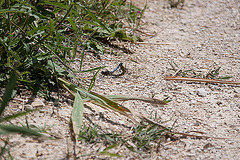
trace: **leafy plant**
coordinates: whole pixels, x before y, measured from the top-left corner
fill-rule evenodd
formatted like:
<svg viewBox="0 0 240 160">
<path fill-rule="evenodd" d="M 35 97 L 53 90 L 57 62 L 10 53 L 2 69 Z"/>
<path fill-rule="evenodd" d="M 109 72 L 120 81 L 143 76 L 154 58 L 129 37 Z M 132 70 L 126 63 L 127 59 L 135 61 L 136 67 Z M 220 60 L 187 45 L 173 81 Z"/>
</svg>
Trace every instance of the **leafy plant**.
<svg viewBox="0 0 240 160">
<path fill-rule="evenodd" d="M 109 41 L 116 39 L 123 40 L 128 40 L 132 41 L 137 39 L 133 33 L 127 34 L 125 27 L 126 25 L 122 23 L 124 19 L 131 25 L 135 23 L 139 26 L 141 16 L 145 12 L 121 0 L 109 1 L 99 1 L 95 0 L 81 1 L 26 1 L 11 1 L 7 0 L 2 2 L 0 8 L 1 17 L 0 22 L 0 81 L 5 83 L 9 74 L 13 68 L 17 68 L 19 77 L 18 81 L 25 87 L 39 94 L 49 95 L 50 88 L 56 87 L 57 81 L 56 76 L 71 77 L 76 73 L 68 65 L 68 63 L 74 61 L 80 47 L 82 54 L 81 65 L 86 50 L 93 50 L 102 54 L 107 50 Z M 141 15 L 137 20 L 133 20 L 139 11 Z M 90 90 L 94 85 L 94 77 L 89 88 Z M 61 73 L 56 71 L 59 65 L 62 69 Z M 96 70 L 90 70 L 87 72 L 92 72 Z M 71 71 L 71 75 L 67 73 Z"/>
</svg>

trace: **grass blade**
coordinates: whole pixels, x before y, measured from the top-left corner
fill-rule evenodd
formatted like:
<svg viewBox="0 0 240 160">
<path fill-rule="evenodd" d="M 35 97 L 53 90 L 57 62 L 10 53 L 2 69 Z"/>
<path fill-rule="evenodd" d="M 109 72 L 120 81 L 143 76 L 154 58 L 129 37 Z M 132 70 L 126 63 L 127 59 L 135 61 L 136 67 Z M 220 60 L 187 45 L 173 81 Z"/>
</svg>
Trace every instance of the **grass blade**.
<svg viewBox="0 0 240 160">
<path fill-rule="evenodd" d="M 14 118 L 20 117 L 32 112 L 36 111 L 38 109 L 33 109 L 35 110 L 30 110 L 23 112 L 18 113 L 13 115 L 8 116 L 0 119 L 0 122 L 12 120 L 10 119 L 16 119 Z"/>
<path fill-rule="evenodd" d="M 72 122 L 73 130 L 76 136 L 77 135 L 79 134 L 79 131 L 82 125 L 83 113 L 83 107 L 84 109 L 83 101 L 79 93 L 80 92 L 77 92 L 75 98 L 73 106 L 72 115 Z"/>
<path fill-rule="evenodd" d="M 102 151 L 101 153 L 100 151 L 100 154 L 105 155 L 107 155 L 111 157 L 123 157 L 118 154 L 112 153 L 106 151 Z"/>
<path fill-rule="evenodd" d="M 69 82 L 68 81 L 61 78 L 58 78 L 60 85 L 65 87 L 64 88 L 66 89 L 66 87 L 70 90 L 76 93 L 79 92 L 79 93 L 83 99 L 88 98 L 89 98 L 94 101 L 94 103 L 102 107 L 106 108 L 111 109 L 125 115 L 126 112 L 130 112 L 130 110 L 115 102 L 101 95 L 91 91 L 88 91 L 77 86 Z"/>
<path fill-rule="evenodd" d="M 110 33 L 112 32 L 107 28 L 107 26 L 102 23 L 91 11 L 84 6 L 79 3 L 78 3 L 80 7 L 86 11 L 100 26 L 105 29 Z"/>
<path fill-rule="evenodd" d="M 81 72 L 91 72 L 97 70 L 99 70 L 96 72 L 98 72 L 102 69 L 106 67 L 97 67 L 95 68 L 94 68 L 87 70 Z"/>
<path fill-rule="evenodd" d="M 43 136 L 43 135 L 31 129 L 26 128 L 13 125 L 0 125 L 0 135 L 7 134 L 19 133 L 22 134 L 30 136 L 36 136 L 40 137 Z"/>
<path fill-rule="evenodd" d="M 120 145 L 118 144 L 114 144 L 112 145 L 111 145 L 107 147 L 101 152 L 100 153 L 100 154 L 105 155 L 107 155 L 111 157 L 123 157 L 120 155 L 115 153 L 111 153 L 107 151 L 118 146 Z"/>
<path fill-rule="evenodd" d="M 123 95 L 107 95 L 106 97 L 112 100 L 117 101 L 123 101 L 134 100 L 138 100 L 150 103 L 156 104 L 160 104 L 164 105 L 168 103 L 167 102 L 159 100 L 159 99 L 152 98 L 140 97 L 123 96 L 121 96 Z"/>
<path fill-rule="evenodd" d="M 15 71 L 13 70 L 10 76 L 10 78 L 8 84 L 6 86 L 6 90 L 3 96 L 1 105 L 0 110 L 0 118 L 2 114 L 10 99 L 15 86 L 16 86 L 17 79 L 17 75 Z"/>
<path fill-rule="evenodd" d="M 103 67 L 99 68 L 98 70 L 94 75 L 90 83 L 88 91 L 89 91 L 94 87 L 96 79 L 96 77 L 99 72 L 102 68 Z"/>
<path fill-rule="evenodd" d="M 90 91 L 90 93 L 100 98 L 101 99 L 107 104 L 106 107 L 112 109 L 122 112 L 130 112 L 130 110 L 115 102 L 105 97 L 94 92 Z"/>
<path fill-rule="evenodd" d="M 183 77 L 177 77 L 167 76 L 166 75 L 165 80 L 171 80 L 186 81 L 199 82 L 214 83 L 227 84 L 240 85 L 240 82 L 229 81 L 214 79 L 209 79 L 199 78 Z"/>
</svg>

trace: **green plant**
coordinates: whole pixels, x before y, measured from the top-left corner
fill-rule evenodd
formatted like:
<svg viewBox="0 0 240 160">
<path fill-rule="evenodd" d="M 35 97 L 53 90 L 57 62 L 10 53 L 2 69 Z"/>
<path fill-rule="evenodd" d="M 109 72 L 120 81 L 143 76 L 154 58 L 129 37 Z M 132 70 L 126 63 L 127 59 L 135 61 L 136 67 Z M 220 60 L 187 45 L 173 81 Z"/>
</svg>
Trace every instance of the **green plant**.
<svg viewBox="0 0 240 160">
<path fill-rule="evenodd" d="M 168 2 L 171 8 L 175 8 L 179 6 L 179 4 L 182 8 L 183 7 L 185 0 L 168 0 Z"/>
<path fill-rule="evenodd" d="M 201 72 L 203 71 L 197 72 L 192 69 L 185 69 L 184 71 L 185 66 L 186 65 L 184 65 L 180 67 L 174 62 L 172 61 L 170 64 L 172 68 L 172 70 L 174 70 L 175 71 L 174 76 L 190 77 L 194 78 L 198 78 L 213 79 L 230 79 L 231 77 L 229 76 L 219 77 L 219 71 L 221 68 L 222 67 L 218 67 L 213 69 L 212 68 L 207 72 Z"/>
<path fill-rule="evenodd" d="M 128 134 L 117 134 L 113 132 L 111 132 L 107 133 L 102 130 L 101 127 L 96 125 L 92 126 L 88 126 L 84 125 L 81 129 L 78 135 L 79 136 L 78 140 L 88 143 L 92 144 L 93 143 L 100 143 L 102 147 L 106 147 L 103 151 L 100 147 L 97 152 L 92 154 L 105 154 L 109 155 L 113 157 L 118 157 L 121 155 L 114 153 L 110 153 L 108 150 L 115 147 L 120 146 L 124 146 L 130 150 L 131 151 L 139 153 L 141 152 L 145 152 L 154 147 L 152 146 L 154 145 L 158 145 L 165 139 L 170 136 L 169 132 L 168 131 L 164 129 L 160 129 L 157 125 L 149 125 L 143 121 L 137 125 L 132 129 L 132 133 L 130 135 Z"/>
<path fill-rule="evenodd" d="M 102 54 L 107 50 L 109 41 L 116 39 L 133 41 L 139 39 L 133 34 L 127 34 L 123 23 L 122 22 L 124 18 L 131 25 L 135 23 L 139 27 L 141 15 L 145 12 L 131 5 L 126 4 L 126 2 L 121 0 L 109 1 L 99 1 L 95 0 L 81 1 L 27 1 L 29 0 L 19 1 L 16 0 L 12 1 L 6 0 L 1 3 L 0 10 L 1 17 L 0 22 L 0 81 L 5 85 L 8 75 L 14 67 L 18 70 L 19 82 L 26 88 L 32 90 L 37 93 L 48 95 L 51 90 L 52 86 L 57 86 L 57 76 L 70 77 L 77 77 L 73 74 L 80 72 L 94 72 L 97 70 L 89 87 L 90 90 L 94 85 L 96 74 L 104 67 L 99 67 L 85 71 L 81 70 L 85 50 L 93 50 Z M 68 66 L 69 62 L 74 61 L 80 47 L 82 53 L 80 71 L 74 71 Z M 137 11 L 142 12 L 140 17 L 136 20 Z"/>
</svg>

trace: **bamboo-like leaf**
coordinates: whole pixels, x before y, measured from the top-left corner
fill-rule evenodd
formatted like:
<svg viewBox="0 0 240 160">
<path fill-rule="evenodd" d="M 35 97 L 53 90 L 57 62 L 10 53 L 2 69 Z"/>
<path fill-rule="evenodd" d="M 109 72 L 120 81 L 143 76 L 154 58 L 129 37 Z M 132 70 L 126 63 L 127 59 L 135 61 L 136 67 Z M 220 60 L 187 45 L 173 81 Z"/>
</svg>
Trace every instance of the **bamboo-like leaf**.
<svg viewBox="0 0 240 160">
<path fill-rule="evenodd" d="M 84 55 L 86 47 L 86 45 L 85 45 L 82 52 L 81 57 L 80 65 L 79 70 L 80 71 L 82 71 L 82 67 Z"/>
<path fill-rule="evenodd" d="M 67 87 L 72 91 L 76 93 L 79 92 L 79 93 L 83 99 L 85 98 L 89 98 L 94 101 L 96 102 L 94 103 L 102 107 L 106 108 L 111 109 L 118 112 L 122 114 L 124 114 L 124 112 L 129 112 L 131 111 L 121 105 L 103 96 L 91 91 L 90 92 L 75 85 L 61 78 L 58 78 L 60 85 L 64 86 L 63 85 L 64 83 L 65 87 Z"/>
<path fill-rule="evenodd" d="M 107 26 L 102 23 L 91 11 L 84 6 L 79 3 L 76 3 L 89 14 L 101 27 L 105 29 L 110 33 L 111 33 L 109 29 L 108 30 Z"/>
<path fill-rule="evenodd" d="M 34 18 L 39 19 L 49 19 L 47 17 L 40 14 L 36 12 L 29 12 L 29 11 L 25 9 L 22 9 L 18 10 L 20 9 L 11 8 L 9 9 L 4 9 L 0 10 L 0 14 L 5 13 L 20 13 L 27 14 L 34 17 Z"/>
<path fill-rule="evenodd" d="M 30 136 L 36 136 L 40 137 L 43 136 L 43 135 L 31 129 L 26 128 L 18 126 L 12 125 L 0 125 L 0 135 L 7 134 L 11 134 L 18 133 Z"/>
<path fill-rule="evenodd" d="M 113 157 L 123 157 L 120 155 L 115 153 L 111 153 L 107 151 L 118 146 L 120 145 L 118 144 L 114 144 L 112 145 L 111 145 L 107 147 L 101 152 L 100 153 L 100 154 L 105 155 L 107 155 Z"/>
<path fill-rule="evenodd" d="M 70 17 L 67 19 L 71 25 L 73 29 L 77 32 L 78 31 L 75 21 L 73 19 L 75 18 L 71 15 L 73 14 L 70 14 Z"/>
<path fill-rule="evenodd" d="M 9 82 L 8 83 L 6 87 L 6 90 L 3 96 L 0 109 L 0 118 L 2 114 L 10 99 L 15 86 L 16 86 L 17 78 L 16 72 L 13 70 L 10 76 Z"/>
<path fill-rule="evenodd" d="M 106 151 L 102 151 L 101 153 L 100 151 L 100 154 L 105 155 L 107 155 L 111 157 L 122 157 L 122 156 L 118 154 L 112 153 Z"/>
<path fill-rule="evenodd" d="M 32 35 L 37 32 L 40 31 L 49 29 L 49 26 L 38 26 L 40 27 L 36 27 L 31 30 L 28 32 L 27 33 L 28 37 L 30 35 Z"/>
<path fill-rule="evenodd" d="M 54 24 L 52 19 L 49 20 L 50 24 L 50 33 L 53 34 L 55 27 L 54 29 Z"/>
<path fill-rule="evenodd" d="M 121 96 L 123 95 L 107 95 L 106 97 L 112 100 L 117 101 L 123 101 L 134 100 L 138 100 L 150 103 L 156 104 L 160 104 L 164 105 L 168 103 L 167 102 L 159 100 L 159 99 L 152 98 L 140 97 L 123 96 Z"/>
<path fill-rule="evenodd" d="M 83 116 L 83 110 L 84 104 L 83 106 L 83 101 L 79 93 L 77 91 L 75 98 L 73 106 L 72 115 L 72 122 L 73 130 L 76 136 L 77 135 L 79 134 L 79 131 L 81 128 Z"/>
<path fill-rule="evenodd" d="M 94 75 L 90 83 L 88 91 L 89 91 L 94 87 L 97 75 L 102 68 L 98 69 L 98 70 Z"/>
<path fill-rule="evenodd" d="M 105 148 L 103 151 L 107 151 L 120 145 L 118 144 L 115 144 L 111 145 Z"/>
<path fill-rule="evenodd" d="M 74 75 L 68 72 L 64 69 L 52 61 L 48 60 L 47 66 L 51 68 L 51 69 L 56 71 L 58 74 L 62 75 L 66 75 L 70 77 L 74 77 Z"/>
<path fill-rule="evenodd" d="M 62 8 L 66 9 L 70 8 L 68 6 L 63 3 L 51 1 L 40 1 L 39 4 L 46 5 L 50 5 Z"/>
<path fill-rule="evenodd" d="M 90 93 L 100 98 L 104 101 L 110 106 L 112 107 L 110 108 L 113 108 L 117 110 L 123 112 L 121 111 L 126 112 L 130 112 L 130 110 L 119 104 L 105 97 L 94 92 L 90 91 Z"/>
<path fill-rule="evenodd" d="M 36 111 L 38 109 L 33 109 L 35 110 L 30 110 L 23 112 L 18 113 L 13 115 L 8 116 L 0 119 L 0 122 L 12 120 L 10 119 L 16 119 L 14 118 L 20 117 L 32 112 Z"/>
<path fill-rule="evenodd" d="M 103 67 L 98 67 L 91 69 L 83 71 L 81 72 L 91 72 L 96 70 L 100 70 L 104 68 L 105 68 L 105 66 Z"/>
</svg>

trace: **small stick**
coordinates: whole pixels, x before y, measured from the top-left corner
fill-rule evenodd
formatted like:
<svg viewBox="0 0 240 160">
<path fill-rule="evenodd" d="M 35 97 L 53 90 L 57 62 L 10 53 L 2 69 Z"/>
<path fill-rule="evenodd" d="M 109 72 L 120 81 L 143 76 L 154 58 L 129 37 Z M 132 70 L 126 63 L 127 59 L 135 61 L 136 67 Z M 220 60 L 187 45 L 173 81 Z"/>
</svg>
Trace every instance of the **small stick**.
<svg viewBox="0 0 240 160">
<path fill-rule="evenodd" d="M 198 78 L 182 77 L 167 76 L 163 79 L 167 80 L 171 80 L 186 81 L 200 82 L 213 83 L 228 84 L 240 85 L 240 82 L 228 81 L 223 80 L 209 79 Z"/>
<path fill-rule="evenodd" d="M 174 77 L 179 73 L 177 72 L 181 71 L 181 69 L 185 67 L 186 63 L 180 67 L 174 74 L 173 77 Z"/>
<path fill-rule="evenodd" d="M 177 70 L 172 63 L 173 62 L 168 62 L 176 73 Z"/>
<path fill-rule="evenodd" d="M 164 43 L 150 42 L 133 42 L 136 44 L 142 44 L 155 45 L 170 45 L 170 43 Z"/>
</svg>

